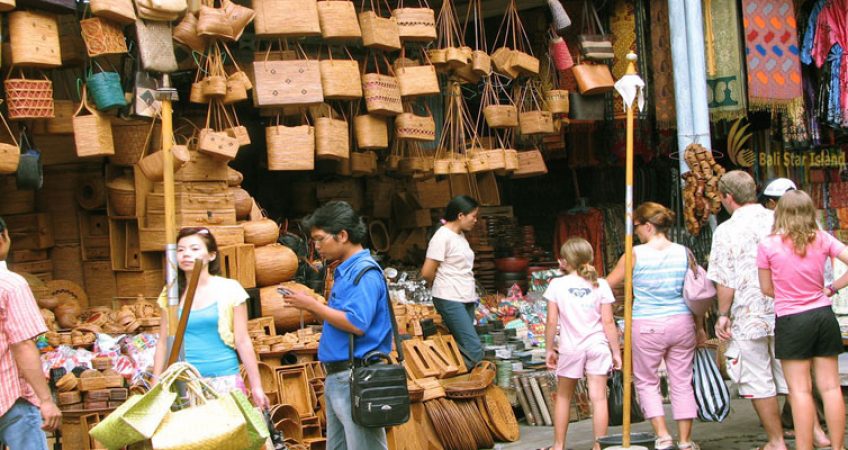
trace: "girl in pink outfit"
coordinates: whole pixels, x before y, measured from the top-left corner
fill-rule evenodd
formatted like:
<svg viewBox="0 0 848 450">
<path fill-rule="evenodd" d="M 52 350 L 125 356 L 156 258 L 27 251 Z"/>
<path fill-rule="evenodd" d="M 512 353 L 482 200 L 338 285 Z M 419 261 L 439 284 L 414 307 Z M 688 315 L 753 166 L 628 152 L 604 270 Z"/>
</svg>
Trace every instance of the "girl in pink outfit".
<svg viewBox="0 0 848 450">
<path fill-rule="evenodd" d="M 812 394 L 812 380 L 811 371 L 815 371 L 816 383 L 824 403 L 825 417 L 833 449 L 844 449 L 845 419 L 845 407 L 841 391 L 837 357 L 843 350 L 840 330 L 829 297 L 842 288 L 848 286 L 848 273 L 826 286 L 824 280 L 824 263 L 829 258 L 836 258 L 848 264 L 848 248 L 829 234 L 819 229 L 815 219 L 815 207 L 809 195 L 801 190 L 786 192 L 777 203 L 772 234 L 760 242 L 758 249 L 759 282 L 763 294 L 774 298 L 775 316 L 775 357 L 780 359 L 789 390 L 789 396 L 795 428 L 797 450 L 812 450 L 814 446 L 813 428 L 816 415 Z"/>
<path fill-rule="evenodd" d="M 606 393 L 607 374 L 613 368 L 621 367 L 618 335 L 613 316 L 614 295 L 606 281 L 598 278 L 596 270 L 592 265 L 594 252 L 589 242 L 581 238 L 570 238 L 561 248 L 560 267 L 567 275 L 552 280 L 543 296 L 548 302 L 546 334 L 547 351 L 546 362 L 549 369 L 556 370 L 558 380 L 555 419 L 555 437 L 554 450 L 563 450 L 569 421 L 570 404 L 578 381 L 586 375 L 593 412 L 593 431 L 596 438 L 607 435 L 608 415 Z M 554 345 L 558 324 L 560 328 L 558 347 Z M 593 450 L 599 450 L 600 446 L 596 440 Z"/>
</svg>

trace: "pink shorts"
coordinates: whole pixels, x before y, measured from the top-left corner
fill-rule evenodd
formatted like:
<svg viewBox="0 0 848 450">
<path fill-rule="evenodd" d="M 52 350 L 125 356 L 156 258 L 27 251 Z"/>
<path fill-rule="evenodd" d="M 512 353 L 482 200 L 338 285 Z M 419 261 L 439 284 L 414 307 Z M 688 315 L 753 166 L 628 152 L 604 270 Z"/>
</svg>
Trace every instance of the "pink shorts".
<svg viewBox="0 0 848 450">
<path fill-rule="evenodd" d="M 580 379 L 587 375 L 605 375 L 612 369 L 612 355 L 607 343 L 603 342 L 592 345 L 587 348 L 566 351 L 560 348 L 556 373 L 557 377 L 562 377 L 574 379 Z"/>
</svg>

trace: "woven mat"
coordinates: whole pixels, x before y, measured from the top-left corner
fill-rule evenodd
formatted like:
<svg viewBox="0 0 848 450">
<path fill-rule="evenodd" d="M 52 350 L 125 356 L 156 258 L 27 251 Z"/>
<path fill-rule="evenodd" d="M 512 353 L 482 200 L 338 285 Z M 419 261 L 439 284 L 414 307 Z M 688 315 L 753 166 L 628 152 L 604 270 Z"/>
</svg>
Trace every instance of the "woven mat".
<svg viewBox="0 0 848 450">
<path fill-rule="evenodd" d="M 656 113 L 656 121 L 658 129 L 670 129 L 675 127 L 676 119 L 673 65 L 671 49 L 668 8 L 668 0 L 652 0 L 650 7 L 651 44 L 651 59 L 653 86 L 653 102 Z"/>
<path fill-rule="evenodd" d="M 636 43 L 636 23 L 635 8 L 633 2 L 625 0 L 616 0 L 613 6 L 613 10 L 610 19 L 610 29 L 613 36 L 613 45 L 615 57 L 611 69 L 613 79 L 618 80 L 625 74 L 628 63 L 626 56 L 630 51 L 637 52 Z M 616 92 L 613 93 L 613 112 L 615 116 L 623 116 L 625 113 L 622 97 Z"/>
<path fill-rule="evenodd" d="M 743 9 L 748 75 L 748 96 L 751 110 L 785 111 L 788 105 L 802 96 L 800 52 L 798 43 L 793 0 L 742 0 Z"/>
<path fill-rule="evenodd" d="M 705 27 L 706 52 L 715 59 L 715 72 L 711 74 L 709 69 L 707 75 L 707 90 L 711 121 L 715 122 L 723 119 L 728 120 L 733 120 L 746 115 L 747 102 L 745 78 L 743 68 L 743 60 L 737 0 L 707 0 L 704 6 L 709 5 L 709 10 L 705 10 L 706 19 L 710 19 L 712 35 L 710 35 L 710 27 Z"/>
</svg>

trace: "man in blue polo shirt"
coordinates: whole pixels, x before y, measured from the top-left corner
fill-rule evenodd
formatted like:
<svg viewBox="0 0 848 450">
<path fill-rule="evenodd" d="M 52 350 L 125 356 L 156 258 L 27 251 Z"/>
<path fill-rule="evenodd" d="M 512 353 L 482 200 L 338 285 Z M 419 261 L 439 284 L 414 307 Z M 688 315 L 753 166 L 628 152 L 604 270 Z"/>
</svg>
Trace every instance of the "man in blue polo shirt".
<svg viewBox="0 0 848 450">
<path fill-rule="evenodd" d="M 310 296 L 296 293 L 287 294 L 284 299 L 290 306 L 309 311 L 325 321 L 318 351 L 318 359 L 324 364 L 326 371 L 325 387 L 328 449 L 369 450 L 387 449 L 385 430 L 381 428 L 365 428 L 353 422 L 351 408 L 349 346 L 349 335 L 354 334 L 354 364 L 359 364 L 365 355 L 375 350 L 388 354 L 392 348 L 392 332 L 388 306 L 387 292 L 382 270 L 367 270 L 357 284 L 356 277 L 366 269 L 379 266 L 363 246 L 367 231 L 365 224 L 348 203 L 336 201 L 326 204 L 304 219 L 302 225 L 309 230 L 316 249 L 325 260 L 342 260 L 334 272 L 334 282 L 327 306 L 323 305 Z"/>
</svg>

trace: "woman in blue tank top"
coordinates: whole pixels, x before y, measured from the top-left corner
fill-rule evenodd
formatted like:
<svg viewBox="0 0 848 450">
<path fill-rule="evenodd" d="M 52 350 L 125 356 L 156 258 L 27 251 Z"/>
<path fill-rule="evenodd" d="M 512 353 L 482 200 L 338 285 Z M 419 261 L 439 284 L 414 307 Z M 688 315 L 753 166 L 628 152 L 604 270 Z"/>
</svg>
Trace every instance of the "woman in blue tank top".
<svg viewBox="0 0 848 450">
<path fill-rule="evenodd" d="M 688 266 L 687 249 L 667 239 L 667 232 L 674 222 L 674 213 L 660 204 L 646 201 L 633 212 L 634 233 L 642 244 L 633 247 L 633 321 L 632 330 L 634 379 L 644 416 L 650 420 L 657 437 L 654 447 L 658 450 L 678 449 L 697 450 L 698 446 L 691 439 L 692 423 L 698 413 L 692 386 L 693 362 L 696 343 L 706 341 L 706 335 L 702 322 L 697 323 L 683 298 L 683 282 Z M 676 447 L 665 422 L 658 370 L 664 360 L 668 373 L 673 415 L 677 422 L 679 435 Z M 623 283 L 625 272 L 623 256 L 606 280 L 614 287 Z"/>
</svg>

